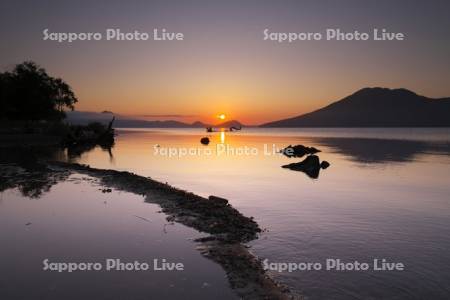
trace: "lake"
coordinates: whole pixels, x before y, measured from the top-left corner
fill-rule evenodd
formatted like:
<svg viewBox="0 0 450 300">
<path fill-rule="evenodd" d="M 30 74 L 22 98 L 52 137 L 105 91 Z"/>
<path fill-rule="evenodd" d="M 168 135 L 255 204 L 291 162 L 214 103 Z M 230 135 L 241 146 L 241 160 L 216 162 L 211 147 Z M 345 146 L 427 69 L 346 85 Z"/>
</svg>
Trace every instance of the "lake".
<svg viewBox="0 0 450 300">
<path fill-rule="evenodd" d="M 270 271 L 275 278 L 309 299 L 448 299 L 450 292 L 450 238 L 448 234 L 450 227 L 450 129 L 400 129 L 384 128 L 362 129 L 267 129 L 250 128 L 235 132 L 221 132 L 207 133 L 202 129 L 118 129 L 115 146 L 110 152 L 98 148 L 82 153 L 70 154 L 68 160 L 99 168 L 131 171 L 204 196 L 215 195 L 225 198 L 244 215 L 253 217 L 265 230 L 258 239 L 249 243 L 253 253 L 262 259 L 276 263 L 321 263 L 324 267 L 327 259 L 338 259 L 345 263 L 357 261 L 371 264 L 375 259 L 404 264 L 404 271 L 365 271 L 311 270 L 284 272 Z M 330 162 L 330 167 L 321 170 L 318 178 L 311 178 L 307 174 L 287 169 L 280 166 L 300 161 L 304 158 L 289 158 L 280 154 L 279 149 L 296 144 L 318 147 L 320 160 Z M 202 145 L 199 140 L 207 135 L 210 139 L 209 146 Z M 90 205 L 81 200 L 80 206 L 90 211 Z M 127 203 L 122 203 L 123 209 L 127 209 Z"/>
</svg>

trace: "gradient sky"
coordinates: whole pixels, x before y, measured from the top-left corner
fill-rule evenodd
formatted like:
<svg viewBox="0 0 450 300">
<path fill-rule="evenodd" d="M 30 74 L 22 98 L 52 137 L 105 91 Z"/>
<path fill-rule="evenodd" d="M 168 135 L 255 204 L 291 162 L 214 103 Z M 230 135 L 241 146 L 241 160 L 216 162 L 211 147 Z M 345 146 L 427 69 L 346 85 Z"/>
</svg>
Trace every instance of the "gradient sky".
<svg viewBox="0 0 450 300">
<path fill-rule="evenodd" d="M 450 1 L 167 1 L 28 1 L 4 1 L 0 2 L 0 68 L 4 71 L 25 60 L 35 60 L 52 75 L 62 77 L 71 85 L 79 99 L 76 110 L 97 111 L 109 110 L 117 113 L 152 118 L 211 121 L 218 113 L 225 113 L 229 117 L 250 124 L 255 124 L 301 114 L 315 109 L 368 86 L 403 87 L 430 97 L 450 97 Z M 263 40 L 263 30 L 267 28 L 279 32 L 323 31 L 327 28 L 340 28 L 347 31 L 370 31 L 375 27 L 406 34 L 406 41 L 375 42 L 309 41 L 281 44 Z M 186 40 L 177 42 L 135 41 L 80 41 L 69 44 L 42 40 L 45 27 L 54 32 L 104 32 L 106 28 L 119 28 L 123 31 L 137 30 L 151 32 L 155 27 L 184 33 Z"/>
</svg>

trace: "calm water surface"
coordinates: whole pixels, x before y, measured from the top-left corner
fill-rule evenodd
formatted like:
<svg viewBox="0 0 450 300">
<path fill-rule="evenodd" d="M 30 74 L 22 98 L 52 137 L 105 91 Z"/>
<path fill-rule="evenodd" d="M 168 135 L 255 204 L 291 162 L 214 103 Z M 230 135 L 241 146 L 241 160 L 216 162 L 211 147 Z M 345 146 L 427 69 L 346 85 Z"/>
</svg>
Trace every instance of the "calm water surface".
<svg viewBox="0 0 450 300">
<path fill-rule="evenodd" d="M 301 292 L 309 299 L 448 299 L 450 295 L 450 238 L 448 234 L 450 227 L 450 129 L 375 129 L 250 129 L 236 133 L 222 132 L 208 134 L 212 142 L 206 147 L 198 142 L 205 134 L 201 129 L 134 129 L 120 130 L 111 156 L 99 148 L 73 159 L 97 167 L 132 171 L 205 196 L 213 194 L 224 197 L 247 216 L 254 216 L 260 225 L 268 230 L 257 240 L 251 243 L 252 251 L 262 258 L 274 262 L 324 262 L 329 258 L 372 263 L 374 258 L 384 258 L 391 262 L 402 262 L 406 271 L 387 272 L 375 271 L 304 271 L 272 273 L 281 281 Z M 321 171 L 318 179 L 312 179 L 302 173 L 284 169 L 279 166 L 301 160 L 281 156 L 275 151 L 290 144 L 303 144 L 321 149 L 320 159 L 332 163 L 329 168 Z M 191 150 L 193 155 L 178 152 L 168 153 L 180 149 Z M 253 155 L 242 155 L 247 146 Z"/>
<path fill-rule="evenodd" d="M 93 178 L 75 173 L 67 179 L 52 186 L 50 192 L 45 192 L 37 198 L 25 197 L 15 189 L 9 189 L 0 194 L 0 299 L 182 299 L 238 299 L 229 287 L 225 273 L 220 266 L 204 258 L 196 249 L 192 239 L 202 236 L 197 231 L 178 224 L 167 222 L 158 205 L 144 202 L 144 197 L 133 194 L 114 190 L 110 193 L 102 193 L 99 189 L 103 189 Z M 101 263 L 103 267 L 102 271 L 52 272 L 43 270 L 43 259 L 48 259 L 50 263 L 85 262 Z M 123 262 L 130 263 L 137 261 L 148 264 L 152 267 L 150 271 L 105 271 L 107 258 L 119 259 Z M 154 259 L 183 263 L 185 271 L 152 271 Z"/>
<path fill-rule="evenodd" d="M 357 261 L 371 263 L 376 258 L 405 264 L 405 271 L 303 271 L 271 273 L 279 280 L 305 295 L 307 299 L 448 299 L 450 295 L 450 184 L 450 129 L 247 129 L 241 132 L 221 132 L 206 134 L 202 129 L 121 129 L 111 152 L 97 148 L 79 155 L 70 154 L 70 160 L 100 168 L 132 171 L 205 196 L 214 195 L 225 197 L 246 216 L 253 216 L 265 231 L 259 239 L 250 243 L 252 252 L 271 262 L 318 262 L 324 264 L 326 259 L 333 258 L 346 262 Z M 142 197 L 125 193 L 103 194 L 89 184 L 67 181 L 52 187 L 51 191 L 35 201 L 21 197 L 17 191 L 9 190 L 3 193 L 0 204 L 0 225 L 5 233 L 0 236 L 4 258 L 20 256 L 24 261 L 18 270 L 16 261 L 3 261 L 3 270 L 10 270 L 9 292 L 22 288 L 24 282 L 35 282 L 40 295 L 68 296 L 62 291 L 73 289 L 74 280 L 52 274 L 53 285 L 48 286 L 49 278 L 38 277 L 26 264 L 41 263 L 43 253 L 59 259 L 66 253 L 80 259 L 110 256 L 141 260 L 166 255 L 174 259 L 180 257 L 198 272 L 191 273 L 185 278 L 171 274 L 161 277 L 149 275 L 109 275 L 101 281 L 93 274 L 86 291 L 97 292 L 94 283 L 107 287 L 116 282 L 114 292 L 119 296 L 131 287 L 137 299 L 151 289 L 159 297 L 183 298 L 186 294 L 196 298 L 233 298 L 219 266 L 201 257 L 187 238 L 199 236 L 194 231 L 179 225 L 170 226 L 168 235 L 164 233 L 164 215 L 156 213 L 157 207 L 143 202 Z M 302 160 L 282 156 L 276 151 L 290 144 L 302 144 L 320 149 L 319 157 L 332 165 L 321 172 L 317 179 L 309 178 L 306 174 L 285 169 L 280 166 Z M 207 146 L 200 145 L 199 139 L 208 135 L 212 142 Z M 55 245 L 43 252 L 36 245 Z M 61 242 L 68 231 L 71 235 L 68 243 Z M 152 223 L 139 219 L 135 215 L 147 217 Z"/>
</svg>

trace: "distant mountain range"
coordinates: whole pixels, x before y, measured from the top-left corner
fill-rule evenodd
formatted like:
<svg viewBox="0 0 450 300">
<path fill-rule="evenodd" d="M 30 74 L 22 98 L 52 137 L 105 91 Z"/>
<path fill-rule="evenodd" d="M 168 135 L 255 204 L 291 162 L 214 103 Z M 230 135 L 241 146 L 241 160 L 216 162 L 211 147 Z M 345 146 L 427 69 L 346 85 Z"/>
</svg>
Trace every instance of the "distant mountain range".
<svg viewBox="0 0 450 300">
<path fill-rule="evenodd" d="M 450 98 L 435 99 L 422 96 L 406 89 L 392 89 L 375 87 L 377 88 L 365 88 L 329 105 L 309 113 L 294 117 L 264 124 L 259 127 L 450 127 Z M 199 128 L 214 127 L 218 128 L 243 127 L 249 127 L 236 120 L 227 121 L 223 123 L 212 125 L 198 121 L 191 123 L 187 123 L 174 120 L 154 121 L 143 120 L 115 114 L 116 119 L 114 124 L 115 128 Z M 110 121 L 113 115 L 110 111 L 97 112 L 86 112 L 74 111 L 67 113 L 67 121 L 74 124 L 86 124 L 93 121 L 106 122 Z"/>
<path fill-rule="evenodd" d="M 165 120 L 161 121 L 159 120 L 151 121 L 131 118 L 126 116 L 118 115 L 108 111 L 104 111 L 100 113 L 95 112 L 75 111 L 68 111 L 66 120 L 70 123 L 75 124 L 85 125 L 91 122 L 98 122 L 105 123 L 110 121 L 114 115 L 115 116 L 114 127 L 119 128 L 204 128 L 209 127 L 224 128 L 228 128 L 232 126 L 237 127 L 246 127 L 238 121 L 234 120 L 228 121 L 214 125 L 208 124 L 198 121 L 191 123 L 187 123 L 174 120 Z"/>
<path fill-rule="evenodd" d="M 322 108 L 309 113 L 294 117 L 264 124 L 260 127 L 446 127 L 450 126 L 450 98 L 433 99 L 418 95 L 415 93 L 406 89 L 390 89 L 389 88 L 365 88 L 358 91 L 353 94 Z"/>
</svg>

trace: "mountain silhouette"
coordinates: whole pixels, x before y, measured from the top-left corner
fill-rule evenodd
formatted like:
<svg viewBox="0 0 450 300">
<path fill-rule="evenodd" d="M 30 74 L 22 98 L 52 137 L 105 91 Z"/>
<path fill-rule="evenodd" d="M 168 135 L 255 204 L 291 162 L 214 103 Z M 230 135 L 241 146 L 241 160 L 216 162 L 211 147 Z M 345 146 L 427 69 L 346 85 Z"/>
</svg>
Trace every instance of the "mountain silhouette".
<svg viewBox="0 0 450 300">
<path fill-rule="evenodd" d="M 192 123 L 187 123 L 174 120 L 144 120 L 121 115 L 119 114 L 114 114 L 116 118 L 114 124 L 116 128 L 204 128 L 209 127 L 228 128 L 232 126 L 239 127 L 243 126 L 239 121 L 235 120 L 228 121 L 215 125 L 204 123 L 200 121 L 196 121 Z M 104 111 L 100 113 L 83 111 L 71 111 L 67 113 L 67 121 L 72 124 L 86 125 L 91 122 L 97 122 L 106 123 L 110 121 L 113 115 L 110 111 Z"/>
<path fill-rule="evenodd" d="M 116 123 L 115 126 L 119 128 L 186 128 L 195 127 L 190 124 L 178 121 L 172 120 L 158 120 L 150 121 L 144 120 L 126 119 L 122 119 L 118 118 L 115 123 Z"/>
<path fill-rule="evenodd" d="M 206 124 L 200 121 L 196 121 L 192 123 L 191 126 L 191 127 L 200 128 L 204 128 L 211 125 L 207 124 Z"/>
<path fill-rule="evenodd" d="M 214 127 L 223 128 L 235 127 L 240 128 L 240 127 L 244 127 L 246 126 L 236 120 L 229 120 L 231 121 L 226 121 L 222 123 L 215 125 L 214 126 Z"/>
<path fill-rule="evenodd" d="M 396 89 L 378 88 L 365 88 L 358 91 L 351 95 L 318 110 L 302 115 L 295 117 L 272 122 L 261 125 L 261 127 L 445 127 L 450 126 L 450 98 L 433 99 L 418 95 L 415 93 L 406 89 Z"/>
</svg>

